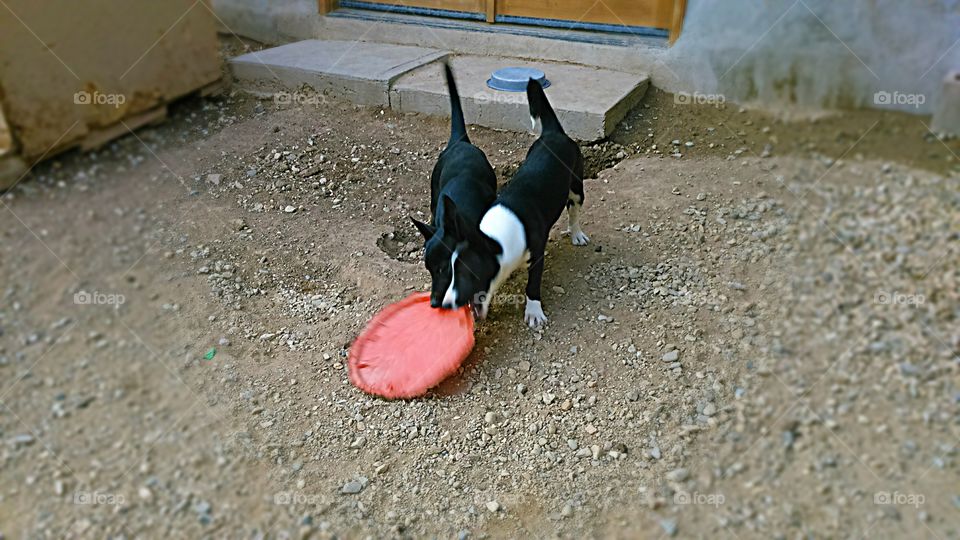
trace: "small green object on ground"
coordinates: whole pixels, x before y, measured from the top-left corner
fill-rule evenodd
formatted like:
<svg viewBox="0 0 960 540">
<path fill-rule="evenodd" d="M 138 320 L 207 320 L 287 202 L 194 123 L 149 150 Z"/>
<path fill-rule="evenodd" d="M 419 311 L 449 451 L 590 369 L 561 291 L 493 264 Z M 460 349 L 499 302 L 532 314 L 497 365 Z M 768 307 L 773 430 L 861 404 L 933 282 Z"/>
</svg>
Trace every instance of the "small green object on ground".
<svg viewBox="0 0 960 540">
<path fill-rule="evenodd" d="M 217 351 L 216 348 L 210 348 L 204 356 L 205 360 L 212 360 L 216 354 Z"/>
</svg>

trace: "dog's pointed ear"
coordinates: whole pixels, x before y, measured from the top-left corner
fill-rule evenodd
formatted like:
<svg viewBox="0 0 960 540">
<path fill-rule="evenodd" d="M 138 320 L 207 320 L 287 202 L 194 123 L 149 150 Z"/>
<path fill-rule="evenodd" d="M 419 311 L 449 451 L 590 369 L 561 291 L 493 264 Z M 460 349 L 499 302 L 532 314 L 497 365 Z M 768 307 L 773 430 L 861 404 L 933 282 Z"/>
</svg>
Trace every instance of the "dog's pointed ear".
<svg viewBox="0 0 960 540">
<path fill-rule="evenodd" d="M 411 217 L 410 219 L 421 234 L 425 240 L 430 240 L 436 232 L 436 228 L 429 225 L 420 221 L 415 218 Z"/>
<path fill-rule="evenodd" d="M 441 201 L 443 208 L 443 225 L 444 229 L 452 234 L 457 238 L 463 238 L 467 231 L 460 216 L 456 205 L 452 199 L 447 195 L 443 195 Z"/>
</svg>

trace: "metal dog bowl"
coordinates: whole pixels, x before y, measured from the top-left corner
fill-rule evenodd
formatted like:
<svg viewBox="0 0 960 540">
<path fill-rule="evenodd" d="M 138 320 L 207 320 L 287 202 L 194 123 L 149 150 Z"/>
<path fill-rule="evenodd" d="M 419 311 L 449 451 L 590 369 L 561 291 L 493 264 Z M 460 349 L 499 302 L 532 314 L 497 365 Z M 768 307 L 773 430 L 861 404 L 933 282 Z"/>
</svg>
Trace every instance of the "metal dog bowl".
<svg viewBox="0 0 960 540">
<path fill-rule="evenodd" d="M 507 67 L 495 71 L 487 82 L 488 87 L 497 90 L 511 92 L 522 92 L 526 91 L 527 84 L 530 79 L 537 80 L 543 88 L 549 87 L 551 83 L 542 71 L 534 68 L 520 67 Z"/>
</svg>

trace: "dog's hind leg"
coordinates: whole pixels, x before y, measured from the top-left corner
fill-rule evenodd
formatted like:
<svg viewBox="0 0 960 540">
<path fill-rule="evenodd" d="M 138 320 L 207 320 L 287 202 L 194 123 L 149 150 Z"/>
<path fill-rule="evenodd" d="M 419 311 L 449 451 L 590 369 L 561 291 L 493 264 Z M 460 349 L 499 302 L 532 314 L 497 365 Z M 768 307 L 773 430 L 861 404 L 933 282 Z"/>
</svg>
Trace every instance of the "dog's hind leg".
<svg viewBox="0 0 960 540">
<path fill-rule="evenodd" d="M 589 243 L 589 238 L 582 230 L 579 220 L 579 215 L 584 199 L 583 181 L 575 177 L 572 181 L 567 203 L 568 223 L 568 227 L 572 244 L 580 246 L 585 245 Z"/>
</svg>

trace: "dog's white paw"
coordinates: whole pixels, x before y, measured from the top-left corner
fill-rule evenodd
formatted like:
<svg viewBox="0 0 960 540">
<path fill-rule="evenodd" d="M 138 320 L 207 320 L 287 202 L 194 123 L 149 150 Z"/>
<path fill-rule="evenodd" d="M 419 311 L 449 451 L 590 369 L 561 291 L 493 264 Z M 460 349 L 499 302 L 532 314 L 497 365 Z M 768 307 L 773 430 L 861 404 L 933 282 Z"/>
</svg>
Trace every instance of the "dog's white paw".
<svg viewBox="0 0 960 540">
<path fill-rule="evenodd" d="M 570 231 L 571 240 L 573 245 L 580 246 L 587 245 L 589 242 L 589 237 L 581 230 Z"/>
<path fill-rule="evenodd" d="M 536 328 L 546 323 L 547 319 L 542 309 L 542 305 L 540 301 L 535 301 L 527 298 L 524 316 L 525 323 L 529 325 L 530 328 Z"/>
</svg>

